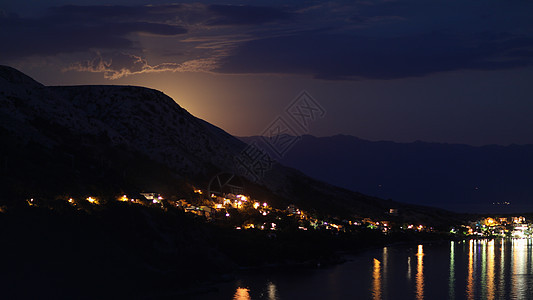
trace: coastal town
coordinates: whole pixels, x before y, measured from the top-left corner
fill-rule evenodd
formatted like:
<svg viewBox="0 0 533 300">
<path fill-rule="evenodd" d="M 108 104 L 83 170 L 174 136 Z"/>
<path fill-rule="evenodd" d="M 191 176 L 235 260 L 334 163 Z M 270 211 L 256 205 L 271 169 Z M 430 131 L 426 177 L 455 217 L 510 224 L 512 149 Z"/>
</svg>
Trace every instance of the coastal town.
<svg viewBox="0 0 533 300">
<path fill-rule="evenodd" d="M 441 229 L 436 229 L 428 223 L 397 222 L 402 213 L 399 208 L 391 208 L 383 214 L 390 217 L 377 219 L 369 217 L 340 218 L 331 216 L 326 218 L 317 216 L 312 213 L 302 210 L 292 203 L 284 208 L 276 208 L 265 202 L 253 198 L 249 195 L 229 193 L 210 193 L 205 190 L 195 188 L 188 199 L 173 196 L 168 198 L 156 192 L 145 192 L 132 196 L 124 194 L 118 196 L 114 199 L 119 202 L 164 210 L 175 209 L 188 214 L 192 214 L 206 222 L 227 226 L 231 226 L 234 230 L 268 230 L 273 232 L 289 228 L 305 231 L 312 230 L 326 231 L 334 234 L 355 232 L 363 229 L 376 231 L 386 235 L 394 232 L 433 233 L 445 233 L 453 237 L 464 237 L 477 238 L 492 237 L 531 238 L 533 234 L 533 223 L 524 216 L 502 215 L 479 215 L 462 223 L 452 226 L 445 232 Z M 106 201 L 93 196 L 80 199 L 69 198 L 65 201 L 81 210 L 88 210 L 92 206 L 104 205 Z M 29 206 L 40 206 L 39 201 L 32 198 L 25 200 Z"/>
</svg>

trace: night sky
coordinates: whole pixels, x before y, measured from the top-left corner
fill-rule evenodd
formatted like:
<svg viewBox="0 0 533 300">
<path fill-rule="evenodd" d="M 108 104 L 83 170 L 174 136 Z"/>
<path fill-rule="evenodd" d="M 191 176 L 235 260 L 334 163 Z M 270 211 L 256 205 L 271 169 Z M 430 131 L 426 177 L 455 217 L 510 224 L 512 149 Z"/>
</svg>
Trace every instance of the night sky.
<svg viewBox="0 0 533 300">
<path fill-rule="evenodd" d="M 307 90 L 327 111 L 326 116 L 312 124 L 309 133 L 318 136 L 348 134 L 371 140 L 390 140 L 399 142 L 424 141 L 478 145 L 493 144 L 533 144 L 533 2 L 524 0 L 430 0 L 306 1 L 210 1 L 173 4 L 163 1 L 49 1 L 4 0 L 0 4 L 0 64 L 13 66 L 46 85 L 101 84 L 142 85 L 163 91 L 191 113 L 238 136 L 259 135 L 277 117 L 302 90 Z"/>
</svg>

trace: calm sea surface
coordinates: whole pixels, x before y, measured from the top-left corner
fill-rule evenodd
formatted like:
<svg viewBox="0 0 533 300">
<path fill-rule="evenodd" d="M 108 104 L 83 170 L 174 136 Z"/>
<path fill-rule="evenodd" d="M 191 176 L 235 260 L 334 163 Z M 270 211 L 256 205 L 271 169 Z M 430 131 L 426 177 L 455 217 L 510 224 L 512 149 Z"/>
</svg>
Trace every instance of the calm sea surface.
<svg viewBox="0 0 533 300">
<path fill-rule="evenodd" d="M 202 295 L 194 298 L 201 299 L 320 299 L 510 299 L 533 299 L 533 244 L 531 239 L 498 239 L 494 240 L 472 240 L 460 242 L 446 242 L 409 246 L 394 246 L 368 251 L 354 257 L 351 261 L 334 267 L 300 270 L 256 271 L 238 274 L 234 282 L 218 285 L 219 292 Z"/>
</svg>

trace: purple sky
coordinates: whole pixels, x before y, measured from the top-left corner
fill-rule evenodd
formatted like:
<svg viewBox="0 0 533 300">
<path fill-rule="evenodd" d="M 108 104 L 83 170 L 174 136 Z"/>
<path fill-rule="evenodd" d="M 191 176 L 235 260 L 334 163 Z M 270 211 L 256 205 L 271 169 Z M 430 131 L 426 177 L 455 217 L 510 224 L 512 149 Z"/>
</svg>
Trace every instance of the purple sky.
<svg viewBox="0 0 533 300">
<path fill-rule="evenodd" d="M 348 134 L 367 139 L 406 142 L 418 140 L 479 145 L 490 144 L 533 144 L 533 1 L 457 0 L 305 1 L 233 1 L 218 3 L 213 1 L 175 4 L 159 1 L 146 2 L 140 1 L 6 1 L 0 3 L 0 63 L 15 67 L 47 85 L 83 84 L 126 84 L 147 86 L 163 91 L 192 113 L 236 135 L 256 135 L 261 133 L 289 104 L 302 90 L 307 90 L 327 111 L 326 117 L 312 124 L 309 134 L 320 135 Z"/>
</svg>

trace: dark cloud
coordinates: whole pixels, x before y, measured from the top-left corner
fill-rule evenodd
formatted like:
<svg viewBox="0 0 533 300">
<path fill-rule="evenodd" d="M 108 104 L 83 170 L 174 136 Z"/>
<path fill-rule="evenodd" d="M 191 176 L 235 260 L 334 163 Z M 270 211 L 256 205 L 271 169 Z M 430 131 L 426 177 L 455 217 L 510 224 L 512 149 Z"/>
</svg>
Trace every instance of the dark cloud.
<svg viewBox="0 0 533 300">
<path fill-rule="evenodd" d="M 186 33 L 188 31 L 182 27 L 159 23 L 139 22 L 126 22 L 124 23 L 103 24 L 103 26 L 111 29 L 116 32 L 116 35 L 120 35 L 135 32 L 145 33 L 157 35 L 163 35 L 170 36 L 182 34 Z"/>
<path fill-rule="evenodd" d="M 345 34 L 333 34 L 309 32 L 296 35 L 253 40 L 243 44 L 230 56 L 225 59 L 216 71 L 224 73 L 276 73 L 309 74 L 322 79 L 358 79 L 362 78 L 385 79 L 427 75 L 432 73 L 462 69 L 491 70 L 526 66 L 532 63 L 533 38 L 522 37 L 506 34 L 451 34 L 436 32 L 418 35 L 388 38 L 368 37 Z"/>
<path fill-rule="evenodd" d="M 138 14 L 147 14 L 138 8 L 116 7 L 103 7 L 90 8 L 69 6 L 71 7 L 56 8 L 52 9 L 53 13 L 40 18 L 28 19 L 15 16 L 0 18 L 0 39 L 4 42 L 0 52 L 4 59 L 17 58 L 34 55 L 39 55 L 43 56 L 84 51 L 91 49 L 129 49 L 134 48 L 134 44 L 127 34 L 140 33 L 167 36 L 183 34 L 188 31 L 181 26 L 145 21 L 131 21 L 134 11 Z M 120 18 L 122 9 L 125 12 L 122 19 Z M 108 18 L 113 15 L 114 21 Z"/>
<path fill-rule="evenodd" d="M 166 5 L 134 6 L 107 5 L 85 6 L 69 5 L 49 8 L 50 14 L 57 18 L 65 19 L 66 18 L 75 20 L 96 21 L 125 21 L 129 20 L 142 21 L 165 22 L 174 19 L 176 15 L 188 10 L 188 7 L 180 4 L 170 4 Z"/>
<path fill-rule="evenodd" d="M 111 6 L 89 6 L 67 5 L 66 6 L 54 7 L 49 9 L 53 15 L 61 17 L 66 17 L 74 19 L 93 19 L 91 18 L 106 19 L 143 18 L 150 12 L 151 7 L 143 6 L 117 6 L 119 5 Z"/>
<path fill-rule="evenodd" d="M 210 28 L 220 25 L 242 25 L 261 24 L 289 18 L 290 14 L 276 8 L 248 6 L 192 4 L 170 4 L 165 5 L 130 6 L 110 5 L 85 6 L 69 5 L 49 8 L 44 16 L 33 18 L 23 18 L 2 13 L 0 17 L 0 39 L 7 42 L 0 49 L 0 54 L 4 60 L 21 58 L 34 55 L 47 56 L 62 53 L 82 52 L 92 50 L 120 50 L 130 52 L 138 49 L 129 33 L 141 33 L 164 36 L 181 35 L 187 33 L 187 26 L 194 26 L 198 29 L 207 24 Z"/>
<path fill-rule="evenodd" d="M 34 55 L 38 55 L 43 56 L 82 51 L 85 51 L 91 48 L 128 48 L 132 47 L 132 42 L 123 36 L 124 34 L 122 29 L 118 34 L 114 29 L 106 28 L 103 24 L 96 26 L 85 26 L 82 24 L 74 24 L 58 23 L 50 19 L 32 20 L 15 18 L 5 19 L 0 21 L 0 26 L 5 30 L 0 33 L 0 37 L 5 43 L 0 49 L 0 53 L 4 58 L 19 58 Z"/>
<path fill-rule="evenodd" d="M 209 5 L 208 10 L 216 15 L 214 19 L 206 23 L 211 26 L 224 25 L 253 25 L 266 23 L 270 22 L 290 19 L 294 17 L 293 13 L 288 12 L 278 8 L 270 7 L 247 6 L 229 5 Z"/>
<path fill-rule="evenodd" d="M 369 0 L 365 1 L 323 1 L 280 3 L 274 6 L 262 1 L 255 5 L 223 5 L 207 3 L 191 3 L 137 6 L 110 5 L 82 6 L 71 5 L 49 8 L 44 16 L 32 18 L 16 17 L 6 12 L 0 13 L 0 38 L 3 42 L 0 52 L 0 57 L 3 61 L 31 56 L 49 56 L 64 53 L 83 53 L 79 57 L 90 62 L 94 53 L 148 53 L 157 62 L 164 61 L 181 69 L 202 70 L 225 73 L 270 73 L 309 74 L 322 79 L 399 78 L 462 69 L 491 70 L 526 66 L 531 64 L 533 19 L 527 12 L 533 5 L 525 2 L 505 3 L 500 1 L 470 2 L 455 0 L 433 0 L 430 5 L 426 0 Z M 137 74 L 134 64 L 128 73 L 119 68 L 90 68 L 78 62 L 79 70 L 107 70 L 107 74 Z M 186 68 L 182 63 L 191 62 Z M 149 71 L 154 67 L 146 64 Z"/>
</svg>

